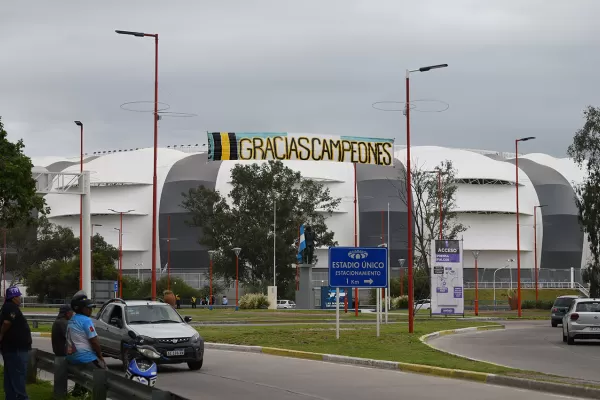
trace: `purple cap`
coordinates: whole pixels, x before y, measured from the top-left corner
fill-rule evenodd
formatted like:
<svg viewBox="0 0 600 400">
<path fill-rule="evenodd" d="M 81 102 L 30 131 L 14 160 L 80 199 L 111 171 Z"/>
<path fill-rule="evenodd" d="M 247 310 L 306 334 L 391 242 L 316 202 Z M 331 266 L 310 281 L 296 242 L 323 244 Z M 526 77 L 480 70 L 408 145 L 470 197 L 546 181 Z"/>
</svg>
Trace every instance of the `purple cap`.
<svg viewBox="0 0 600 400">
<path fill-rule="evenodd" d="M 22 294 L 19 289 L 18 287 L 14 286 L 6 289 L 6 300 L 10 300 L 16 297 L 18 297 L 22 296 Z"/>
</svg>

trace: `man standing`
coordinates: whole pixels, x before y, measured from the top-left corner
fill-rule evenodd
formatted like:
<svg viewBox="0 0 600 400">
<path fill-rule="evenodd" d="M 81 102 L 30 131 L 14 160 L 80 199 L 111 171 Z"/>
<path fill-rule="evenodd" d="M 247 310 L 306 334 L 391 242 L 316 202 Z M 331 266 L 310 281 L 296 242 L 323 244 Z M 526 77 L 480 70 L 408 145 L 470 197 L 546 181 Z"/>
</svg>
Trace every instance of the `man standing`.
<svg viewBox="0 0 600 400">
<path fill-rule="evenodd" d="M 53 351 L 56 356 L 66 356 L 66 339 L 68 322 L 71 318 L 73 316 L 73 312 L 71 306 L 67 304 L 65 304 L 60 307 L 59 312 L 55 321 L 53 324 L 52 329 L 51 338 Z"/>
<path fill-rule="evenodd" d="M 80 365 L 94 368 L 106 368 L 106 364 L 103 358 L 97 334 L 92 320 L 90 316 L 94 306 L 93 301 L 84 294 L 81 294 L 74 297 L 71 302 L 71 307 L 75 313 L 68 322 L 66 337 L 66 349 L 67 361 L 71 364 Z"/>
<path fill-rule="evenodd" d="M 0 348 L 4 361 L 4 388 L 6 400 L 28 400 L 29 398 L 26 392 L 26 380 L 28 359 L 32 343 L 32 339 L 29 326 L 19 307 L 22 295 L 20 291 L 17 287 L 11 287 L 6 290 L 5 301 L 0 314 L 1 327 L 0 328 Z"/>
</svg>

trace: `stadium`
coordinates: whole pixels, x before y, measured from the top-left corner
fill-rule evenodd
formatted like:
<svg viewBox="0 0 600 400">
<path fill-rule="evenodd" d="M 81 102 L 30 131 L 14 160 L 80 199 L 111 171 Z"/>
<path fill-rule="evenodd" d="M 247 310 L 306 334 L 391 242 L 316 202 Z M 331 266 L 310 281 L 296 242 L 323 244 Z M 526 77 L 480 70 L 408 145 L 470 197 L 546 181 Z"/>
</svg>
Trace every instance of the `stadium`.
<svg viewBox="0 0 600 400">
<path fill-rule="evenodd" d="M 425 170 L 431 170 L 445 160 L 452 161 L 456 172 L 456 211 L 458 220 L 469 228 L 462 234 L 466 283 L 474 280 L 474 263 L 473 250 L 478 250 L 479 280 L 491 282 L 493 271 L 503 268 L 495 277 L 501 282 L 516 279 L 516 249 L 515 154 L 479 150 L 424 146 L 412 146 L 412 162 Z M 569 159 L 535 153 L 519 155 L 519 205 L 521 229 L 521 264 L 523 281 L 533 280 L 536 248 L 541 281 L 566 282 L 570 280 L 571 268 L 575 268 L 576 280 L 580 280 L 580 269 L 587 261 L 588 246 L 578 220 L 574 186 L 584 181 L 585 173 Z M 91 171 L 91 215 L 94 233 L 99 233 L 111 244 L 118 246 L 119 215 L 112 211 L 131 211 L 123 216 L 123 272 L 148 277 L 151 263 L 152 173 L 153 148 L 139 148 L 96 152 L 84 155 L 84 169 Z M 171 271 L 185 278 L 193 287 L 204 286 L 209 263 L 208 250 L 198 244 L 199 230 L 186 224 L 190 217 L 181 206 L 181 193 L 200 185 L 226 193 L 231 189 L 230 172 L 237 161 L 208 161 L 204 145 L 184 145 L 158 148 L 158 192 L 159 196 L 158 239 L 160 246 L 160 268 L 164 270 L 167 263 L 167 225 L 170 220 Z M 399 276 L 399 260 L 407 257 L 406 206 L 399 198 L 396 187 L 389 182 L 403 176 L 406 156 L 405 146 L 396 146 L 394 167 L 357 164 L 358 231 L 360 246 L 376 246 L 382 243 L 382 231 L 387 235 L 387 211 L 389 206 L 390 234 L 389 243 L 393 276 Z M 340 206 L 328 220 L 328 224 L 340 246 L 354 246 L 354 170 L 350 162 L 284 161 L 287 166 L 300 172 L 306 178 L 321 182 L 329 188 L 333 196 L 341 198 Z M 77 196 L 46 195 L 46 200 L 51 209 L 50 222 L 72 228 L 77 235 L 79 220 L 79 200 Z M 42 157 L 32 159 L 36 170 L 43 168 L 50 172 L 79 172 L 79 158 Z M 315 286 L 325 285 L 327 281 L 327 248 L 315 249 L 319 261 L 313 275 Z"/>
</svg>

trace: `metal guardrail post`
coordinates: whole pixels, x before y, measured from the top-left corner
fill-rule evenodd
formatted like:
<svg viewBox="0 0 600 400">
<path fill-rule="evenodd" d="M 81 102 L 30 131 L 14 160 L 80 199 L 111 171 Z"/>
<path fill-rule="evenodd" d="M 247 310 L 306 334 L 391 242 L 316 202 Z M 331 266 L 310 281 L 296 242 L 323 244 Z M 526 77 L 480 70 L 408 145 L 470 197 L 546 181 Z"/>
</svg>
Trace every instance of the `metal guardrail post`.
<svg viewBox="0 0 600 400">
<path fill-rule="evenodd" d="M 92 396 L 92 400 L 107 400 L 107 371 L 104 369 L 95 369 L 93 372 L 93 379 L 92 386 L 93 384 Z"/>
<path fill-rule="evenodd" d="M 28 361 L 27 370 L 26 382 L 27 384 L 36 383 L 37 381 L 37 349 L 33 348 L 29 353 L 29 357 Z"/>
<path fill-rule="evenodd" d="M 68 365 L 65 357 L 55 356 L 53 373 L 54 377 L 54 399 L 61 400 L 66 398 L 68 391 Z"/>
</svg>

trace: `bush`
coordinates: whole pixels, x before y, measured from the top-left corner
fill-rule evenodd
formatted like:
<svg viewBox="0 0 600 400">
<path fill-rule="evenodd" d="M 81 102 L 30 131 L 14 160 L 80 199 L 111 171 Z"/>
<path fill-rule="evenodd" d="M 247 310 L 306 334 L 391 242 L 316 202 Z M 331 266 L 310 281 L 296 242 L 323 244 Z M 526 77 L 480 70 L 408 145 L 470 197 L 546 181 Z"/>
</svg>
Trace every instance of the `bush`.
<svg viewBox="0 0 600 400">
<path fill-rule="evenodd" d="M 246 294 L 242 296 L 239 300 L 239 307 L 242 309 L 259 309 L 268 308 L 270 304 L 266 295 L 259 293 L 249 293 L 251 294 Z"/>
<path fill-rule="evenodd" d="M 540 300 L 536 301 L 532 300 L 527 300 L 522 302 L 521 308 L 524 309 L 534 309 L 545 310 L 549 310 L 551 309 L 553 305 L 553 301 Z"/>
<path fill-rule="evenodd" d="M 391 309 L 408 309 L 408 296 L 401 296 L 393 298 L 392 297 L 391 304 Z"/>
</svg>

